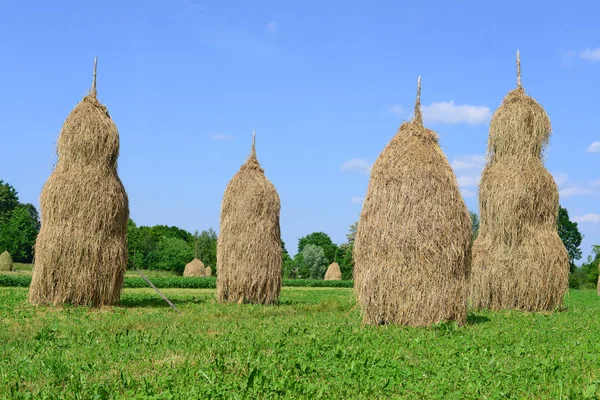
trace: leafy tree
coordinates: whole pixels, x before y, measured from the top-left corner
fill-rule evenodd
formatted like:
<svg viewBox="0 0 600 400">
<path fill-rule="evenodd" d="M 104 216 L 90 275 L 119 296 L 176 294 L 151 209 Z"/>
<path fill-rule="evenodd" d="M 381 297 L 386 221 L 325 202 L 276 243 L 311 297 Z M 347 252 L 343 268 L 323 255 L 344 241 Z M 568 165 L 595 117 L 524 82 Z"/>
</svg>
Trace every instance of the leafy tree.
<svg viewBox="0 0 600 400">
<path fill-rule="evenodd" d="M 351 225 L 349 229 L 349 233 L 346 235 L 347 239 L 347 243 L 350 245 L 353 245 L 355 240 L 358 224 L 358 220 Z"/>
<path fill-rule="evenodd" d="M 40 223 L 37 217 L 37 212 L 31 204 L 26 205 L 20 204 L 12 210 L 10 218 L 7 222 L 0 225 L 0 247 L 8 250 L 15 262 L 31 263 L 33 260 L 33 250 L 38 232 Z"/>
<path fill-rule="evenodd" d="M 304 262 L 308 270 L 310 277 L 314 279 L 323 279 L 326 271 L 328 259 L 325 256 L 323 248 L 313 244 L 308 244 L 303 247 L 302 255 Z"/>
<path fill-rule="evenodd" d="M 472 243 L 474 242 L 478 235 L 479 227 L 480 223 L 478 214 L 472 211 L 469 211 L 470 217 L 471 217 L 472 231 Z"/>
<path fill-rule="evenodd" d="M 19 205 L 19 201 L 17 193 L 15 189 L 10 185 L 2 180 L 0 180 L 0 225 L 8 222 L 14 209 Z"/>
<path fill-rule="evenodd" d="M 349 280 L 353 278 L 353 269 L 354 265 L 352 256 L 352 252 L 354 244 L 346 244 L 339 245 L 340 250 L 337 257 L 337 261 L 340 266 L 341 271 L 342 275 L 342 279 Z"/>
<path fill-rule="evenodd" d="M 570 269 L 571 273 L 575 271 L 575 260 L 581 259 L 582 253 L 580 247 L 582 240 L 582 236 L 578 229 L 577 223 L 571 221 L 567 210 L 561 206 L 559 206 L 558 221 L 558 232 L 561 239 L 567 250 L 569 257 Z"/>
<path fill-rule="evenodd" d="M 216 264 L 217 258 L 216 254 L 217 244 L 217 240 L 218 238 L 216 232 L 211 228 L 207 229 L 209 230 L 204 230 L 198 235 L 197 240 L 197 257 L 203 262 L 205 266 L 211 266 L 214 274 L 216 274 L 216 270 L 217 266 Z"/>
<path fill-rule="evenodd" d="M 332 242 L 331 238 L 324 232 L 315 232 L 299 239 L 298 249 L 298 253 L 302 253 L 305 246 L 309 244 L 315 245 L 323 249 L 326 260 L 330 263 L 334 261 L 336 254 L 338 250 L 338 246 Z"/>
<path fill-rule="evenodd" d="M 289 255 L 285 245 L 285 241 L 281 240 L 282 252 L 282 278 L 296 278 L 297 274 L 293 260 Z"/>
<path fill-rule="evenodd" d="M 172 271 L 183 273 L 186 264 L 190 262 L 194 257 L 192 248 L 185 240 L 178 238 L 164 236 L 154 251 L 153 257 L 156 261 L 155 265 L 156 269 Z"/>
</svg>

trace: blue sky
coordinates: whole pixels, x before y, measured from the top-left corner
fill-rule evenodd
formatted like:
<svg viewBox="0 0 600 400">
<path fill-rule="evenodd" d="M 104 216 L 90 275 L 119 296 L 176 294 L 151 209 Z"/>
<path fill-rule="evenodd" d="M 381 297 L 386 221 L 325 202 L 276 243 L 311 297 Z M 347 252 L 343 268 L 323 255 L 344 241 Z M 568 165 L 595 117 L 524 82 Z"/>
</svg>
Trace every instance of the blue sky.
<svg viewBox="0 0 600 400">
<path fill-rule="evenodd" d="M 0 178 L 15 186 L 22 201 L 35 203 L 56 159 L 54 146 L 64 119 L 90 88 L 94 56 L 98 56 L 98 91 L 100 100 L 107 106 L 122 135 L 119 173 L 129 194 L 131 215 L 138 225 L 173 224 L 191 231 L 214 227 L 218 232 L 220 205 L 225 187 L 248 155 L 253 129 L 257 131 L 257 152 L 261 164 L 280 194 L 282 235 L 291 254 L 296 252 L 298 238 L 314 231 L 328 232 L 336 243 L 343 243 L 350 224 L 358 219 L 367 186 L 369 167 L 406 118 L 411 116 L 418 74 L 422 76 L 422 99 L 426 125 L 439 133 L 441 146 L 455 169 L 468 208 L 477 209 L 477 184 L 486 148 L 489 119 L 505 94 L 516 86 L 515 51 L 521 50 L 523 87 L 546 108 L 554 129 L 545 163 L 561 188 L 561 203 L 579 223 L 586 257 L 593 244 L 600 244 L 600 132 L 597 125 L 600 61 L 600 38 L 597 20 L 600 4 L 594 1 L 496 2 L 472 1 L 301 1 L 147 1 L 57 2 L 4 0 L 0 6 L 0 48 L 4 59 L 0 66 L 0 118 L 3 151 L 0 160 Z"/>
</svg>

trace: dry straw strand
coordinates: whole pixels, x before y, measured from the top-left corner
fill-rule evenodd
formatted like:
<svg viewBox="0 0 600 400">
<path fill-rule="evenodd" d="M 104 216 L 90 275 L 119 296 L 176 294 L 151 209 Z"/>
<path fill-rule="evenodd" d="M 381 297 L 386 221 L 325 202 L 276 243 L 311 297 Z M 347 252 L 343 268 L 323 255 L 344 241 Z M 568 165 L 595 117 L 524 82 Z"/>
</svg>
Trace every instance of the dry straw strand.
<svg viewBox="0 0 600 400">
<path fill-rule="evenodd" d="M 256 157 L 255 134 L 253 133 L 252 149 L 248 158 L 228 184 L 224 194 L 221 209 L 220 232 L 217 243 L 217 294 L 219 301 L 226 301 L 271 304 L 277 303 L 281 287 L 281 271 L 280 206 L 280 199 L 275 187 L 266 177 Z"/>
<path fill-rule="evenodd" d="M 0 271 L 12 271 L 13 269 L 13 261 L 11 256 L 9 252 L 8 251 L 4 251 L 4 252 L 0 254 Z"/>
<path fill-rule="evenodd" d="M 336 262 L 332 262 L 329 266 L 325 274 L 324 280 L 340 280 L 342 279 L 341 270 L 339 264 Z"/>
<path fill-rule="evenodd" d="M 197 258 L 194 258 L 191 262 L 186 265 L 183 274 L 184 277 L 204 277 L 206 272 L 206 269 L 202 261 Z"/>
<path fill-rule="evenodd" d="M 353 251 L 355 292 L 363 314 L 363 321 L 369 324 L 392 323 L 416 326 L 424 326 L 455 319 L 459 324 L 465 323 L 467 315 L 467 295 L 470 260 L 471 225 L 469 213 L 459 191 L 457 180 L 447 159 L 439 146 L 437 134 L 423 126 L 420 107 L 420 81 L 419 77 L 414 119 L 401 125 L 397 133 L 386 146 L 373 165 L 366 195 L 359 222 Z"/>
<path fill-rule="evenodd" d="M 106 108 L 96 99 L 96 87 L 94 78 L 91 92 L 75 107 L 66 119 L 59 136 L 57 147 L 58 158 L 56 166 L 44 186 L 40 197 L 41 227 L 35 246 L 35 263 L 29 294 L 29 301 L 34 304 L 65 304 L 99 306 L 119 303 L 127 261 L 127 242 L 126 237 L 129 208 L 127 195 L 117 172 L 117 161 L 119 153 L 119 133 Z"/>
<path fill-rule="evenodd" d="M 517 51 L 517 88 L 510 91 L 494 114 L 490 123 L 488 145 L 488 160 L 482 174 L 479 190 L 480 231 L 473 245 L 472 281 L 470 297 L 474 308 L 515 309 L 526 311 L 551 311 L 561 307 L 564 296 L 568 289 L 569 260 L 567 252 L 558 234 L 557 221 L 559 202 L 558 188 L 552 176 L 543 166 L 543 151 L 547 145 L 551 131 L 550 121 L 545 111 L 535 99 L 526 95 L 520 81 L 520 55 Z"/>
</svg>

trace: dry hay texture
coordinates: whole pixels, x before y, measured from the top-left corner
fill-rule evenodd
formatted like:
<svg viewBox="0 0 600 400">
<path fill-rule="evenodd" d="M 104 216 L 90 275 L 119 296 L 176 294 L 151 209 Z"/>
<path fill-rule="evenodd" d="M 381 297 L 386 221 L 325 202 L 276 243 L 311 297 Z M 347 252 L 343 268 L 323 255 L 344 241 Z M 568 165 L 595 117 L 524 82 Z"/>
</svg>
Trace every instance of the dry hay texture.
<svg viewBox="0 0 600 400">
<path fill-rule="evenodd" d="M 106 108 L 98 100 L 96 96 L 94 71 L 94 83 L 91 91 L 72 111 L 67 118 L 59 135 L 57 148 L 58 160 L 54 170 L 44 186 L 40 198 L 42 224 L 35 246 L 35 263 L 29 295 L 30 302 L 34 304 L 64 304 L 98 306 L 115 304 L 119 302 L 127 260 L 127 244 L 126 235 L 129 212 L 128 198 L 117 172 L 117 161 L 119 153 L 119 133 Z"/>
<path fill-rule="evenodd" d="M 200 259 L 194 258 L 191 262 L 186 265 L 183 274 L 184 277 L 204 277 L 206 272 L 204 265 Z"/>
<path fill-rule="evenodd" d="M 257 159 L 253 140 L 251 154 L 228 184 L 224 194 L 221 210 L 220 232 L 217 245 L 217 264 L 219 268 L 217 276 L 217 294 L 219 301 L 228 301 L 267 304 L 277 303 L 281 287 L 281 267 L 282 263 L 280 229 L 280 199 L 274 186 L 266 177 Z"/>
<path fill-rule="evenodd" d="M 557 223 L 559 195 L 553 176 L 543 166 L 543 151 L 549 141 L 551 126 L 548 116 L 542 107 L 532 98 L 526 95 L 520 84 L 520 66 L 518 60 L 518 87 L 507 94 L 494 114 L 490 124 L 488 144 L 488 160 L 482 175 L 479 190 L 480 226 L 478 237 L 473 246 L 471 298 L 474 308 L 515 309 L 526 311 L 550 311 L 561 307 L 563 298 L 568 289 L 569 260 L 567 252 L 558 234 Z"/>
<path fill-rule="evenodd" d="M 211 277 L 212 275 L 212 268 L 209 266 L 207 266 L 205 270 L 205 276 L 207 277 Z"/>
<path fill-rule="evenodd" d="M 339 264 L 336 262 L 334 262 L 329 265 L 325 275 L 324 280 L 340 280 L 342 279 L 341 270 Z"/>
<path fill-rule="evenodd" d="M 363 312 L 363 321 L 368 324 L 392 323 L 416 326 L 425 326 L 452 319 L 463 325 L 467 317 L 468 280 L 470 271 L 471 222 L 468 210 L 460 194 L 457 180 L 447 159 L 439 146 L 437 134 L 423 126 L 420 107 L 420 78 L 414 120 L 404 123 L 379 156 L 373 166 L 358 226 L 353 253 L 354 265 L 355 292 Z"/>
<path fill-rule="evenodd" d="M 9 252 L 8 251 L 4 251 L 4 252 L 0 254 L 0 271 L 12 271 L 13 269 L 13 261 L 11 256 Z"/>
</svg>

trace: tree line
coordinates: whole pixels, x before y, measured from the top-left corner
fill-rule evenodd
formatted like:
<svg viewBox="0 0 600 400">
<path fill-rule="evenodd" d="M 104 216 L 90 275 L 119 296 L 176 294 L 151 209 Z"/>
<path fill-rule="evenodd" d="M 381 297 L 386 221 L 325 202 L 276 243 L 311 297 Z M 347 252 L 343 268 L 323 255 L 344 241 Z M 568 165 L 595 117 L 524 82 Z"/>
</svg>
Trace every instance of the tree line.
<svg viewBox="0 0 600 400">
<path fill-rule="evenodd" d="M 212 228 L 192 233 L 175 226 L 158 225 L 154 226 L 137 226 L 133 220 L 129 218 L 127 232 L 129 260 L 127 268 L 162 270 L 182 273 L 185 265 L 196 257 L 218 274 L 218 266 L 216 262 L 217 234 Z M 343 279 L 352 279 L 353 265 L 352 252 L 358 221 L 350 226 L 344 243 L 337 245 L 325 232 L 313 232 L 299 239 L 296 254 L 292 259 L 282 239 L 282 277 L 291 279 L 300 278 L 322 279 L 329 265 L 334 262 L 339 263 Z M 34 205 L 20 203 L 17 191 L 9 184 L 0 179 L 0 252 L 6 250 L 12 255 L 14 262 L 33 263 L 35 241 L 40 228 L 40 218 Z M 577 223 L 570 220 L 567 210 L 560 205 L 557 223 L 559 235 L 569 254 L 571 287 L 595 287 L 598 279 L 600 258 L 600 246 L 593 246 L 592 255 L 579 267 L 574 263 L 582 258 L 581 244 L 583 237 L 579 231 Z M 479 216 L 471 211 L 472 233 L 472 242 L 477 237 L 479 229 Z"/>
</svg>

